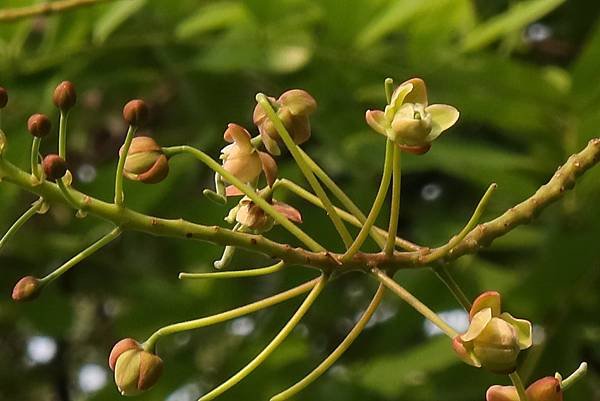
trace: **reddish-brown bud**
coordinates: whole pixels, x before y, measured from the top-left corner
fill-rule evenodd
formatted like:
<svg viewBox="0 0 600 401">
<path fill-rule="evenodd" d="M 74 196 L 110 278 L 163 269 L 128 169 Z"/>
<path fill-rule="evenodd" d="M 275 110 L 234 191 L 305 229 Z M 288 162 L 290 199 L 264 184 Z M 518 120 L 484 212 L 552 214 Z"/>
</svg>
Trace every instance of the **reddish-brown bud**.
<svg viewBox="0 0 600 401">
<path fill-rule="evenodd" d="M 38 278 L 31 276 L 25 276 L 18 281 L 14 287 L 12 293 L 12 299 L 18 302 L 27 301 L 35 299 L 40 293 L 42 286 L 41 282 Z"/>
<path fill-rule="evenodd" d="M 133 349 L 141 349 L 141 345 L 135 340 L 131 338 L 125 338 L 116 343 L 113 347 L 110 353 L 109 358 L 109 365 L 110 369 L 114 371 L 118 357 L 126 351 Z"/>
<path fill-rule="evenodd" d="M 42 164 L 43 170 L 47 179 L 51 181 L 55 181 L 63 177 L 66 173 L 68 168 L 66 162 L 63 158 L 55 154 L 51 154 L 44 157 Z"/>
<path fill-rule="evenodd" d="M 114 374 L 115 382 L 122 395 L 129 396 L 137 395 L 151 388 L 158 380 L 162 372 L 163 362 L 161 358 L 154 354 L 144 350 L 140 345 L 136 348 L 131 348 L 123 351 L 116 357 L 114 365 Z"/>
<path fill-rule="evenodd" d="M 42 137 L 46 136 L 50 133 L 51 127 L 51 123 L 49 119 L 46 115 L 42 114 L 34 114 L 28 119 L 27 126 L 28 131 L 35 137 Z"/>
<path fill-rule="evenodd" d="M 130 125 L 138 127 L 144 124 L 147 120 L 149 116 L 149 111 L 147 106 L 144 101 L 139 99 L 129 101 L 124 107 L 123 110 L 123 117 L 126 122 Z"/>
<path fill-rule="evenodd" d="M 540 379 L 531 384 L 527 389 L 526 392 L 528 399 L 532 401 L 563 401 L 563 393 L 560 382 L 556 377 L 548 376 Z"/>
<path fill-rule="evenodd" d="M 0 87 L 0 109 L 4 108 L 8 102 L 8 94 L 7 90 L 3 87 Z"/>
<path fill-rule="evenodd" d="M 76 93 L 74 85 L 69 81 L 62 81 L 55 89 L 53 95 L 53 101 L 56 107 L 65 112 L 69 111 L 76 103 Z"/>
</svg>

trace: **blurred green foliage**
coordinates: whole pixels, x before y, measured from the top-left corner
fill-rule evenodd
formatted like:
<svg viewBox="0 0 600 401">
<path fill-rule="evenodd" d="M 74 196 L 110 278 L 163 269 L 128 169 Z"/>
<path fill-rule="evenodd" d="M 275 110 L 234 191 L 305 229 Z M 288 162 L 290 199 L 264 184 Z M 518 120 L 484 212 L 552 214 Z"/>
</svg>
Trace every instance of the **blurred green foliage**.
<svg viewBox="0 0 600 401">
<path fill-rule="evenodd" d="M 52 16 L 0 23 L 0 84 L 10 90 L 10 101 L 2 122 L 9 139 L 9 159 L 26 167 L 30 140 L 24 126 L 29 113 L 48 112 L 58 122 L 50 97 L 54 86 L 63 79 L 73 80 L 79 90 L 79 105 L 72 114 L 69 150 L 78 189 L 110 200 L 116 152 L 125 132 L 119 111 L 128 98 L 143 97 L 152 105 L 151 133 L 164 145 L 190 143 L 217 156 L 226 122 L 237 122 L 250 128 L 255 92 L 277 95 L 287 88 L 300 87 L 310 91 L 319 102 L 312 139 L 305 147 L 366 211 L 378 185 L 385 141 L 370 132 L 363 119 L 365 109 L 383 106 L 382 80 L 389 75 L 399 82 L 416 75 L 427 80 L 432 101 L 454 105 L 462 112 L 459 124 L 444 135 L 427 155 L 405 157 L 400 234 L 422 244 L 437 245 L 459 230 L 490 181 L 499 185 L 485 218 L 492 218 L 530 194 L 551 176 L 558 165 L 600 133 L 600 3 L 588 1 L 532 0 L 293 0 L 191 1 L 132 0 L 111 2 Z M 296 267 L 267 278 L 186 283 L 176 280 L 178 271 L 207 271 L 221 250 L 215 246 L 127 233 L 105 250 L 85 261 L 30 305 L 13 304 L 8 295 L 16 279 L 27 274 L 43 275 L 101 235 L 107 227 L 93 218 L 77 220 L 71 211 L 59 205 L 28 223 L 0 254 L 0 284 L 5 296 L 0 299 L 0 400 L 120 400 L 111 378 L 99 391 L 86 393 L 85 377 L 96 364 L 106 370 L 107 353 L 119 338 L 131 336 L 142 340 L 161 325 L 226 310 L 292 286 L 312 274 Z M 451 266 L 470 297 L 490 288 L 503 292 L 506 309 L 536 323 L 541 344 L 526 354 L 523 374 L 530 380 L 559 371 L 569 374 L 582 359 L 590 362 L 590 374 L 566 395 L 568 400 L 600 401 L 600 251 L 600 167 L 582 177 L 575 190 L 545 212 L 533 224 L 515 230 L 478 255 L 464 257 Z M 507 384 L 507 380 L 459 363 L 445 338 L 425 336 L 422 317 L 388 293 L 376 319 L 333 370 L 295 399 L 339 401 L 363 400 L 460 401 L 482 400 L 489 384 Z M 158 345 L 166 364 L 164 378 L 140 400 L 191 400 L 226 379 L 262 348 L 293 312 L 297 299 L 237 322 L 168 338 Z M 264 366 L 224 396 L 223 400 L 263 400 L 297 381 L 339 343 L 374 291 L 374 281 L 358 274 L 332 282 L 299 328 Z M 181 217 L 207 224 L 219 224 L 226 210 L 204 200 L 200 191 L 211 183 L 210 172 L 189 160 L 176 160 L 168 180 L 153 187 L 127 182 L 126 202 L 140 211 L 167 217 Z M 457 303 L 429 271 L 400 272 L 396 278 L 436 311 L 458 309 Z M 0 227 L 7 228 L 35 198 L 3 183 L 0 187 Z M 340 245 L 332 227 L 323 224 L 323 213 L 290 196 L 285 200 L 302 209 L 305 229 L 336 250 Z M 34 336 L 52 336 L 58 351 L 47 364 L 31 360 Z M 240 267 L 266 264 L 260 257 L 240 251 L 235 264 Z M 299 173 L 289 160 L 280 164 L 281 174 L 299 180 Z M 286 233 L 276 228 L 269 236 L 294 243 Z M 22 0 L 3 0 L 2 7 L 23 6 Z M 43 153 L 55 148 L 53 140 L 43 142 Z"/>
</svg>

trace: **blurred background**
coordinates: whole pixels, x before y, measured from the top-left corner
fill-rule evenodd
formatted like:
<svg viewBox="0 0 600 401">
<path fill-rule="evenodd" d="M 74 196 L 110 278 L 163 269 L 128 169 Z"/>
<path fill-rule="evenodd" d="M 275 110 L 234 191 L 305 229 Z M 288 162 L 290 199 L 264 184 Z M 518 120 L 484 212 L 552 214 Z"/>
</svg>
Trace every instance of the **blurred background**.
<svg viewBox="0 0 600 401">
<path fill-rule="evenodd" d="M 424 245 L 439 245 L 461 228 L 488 185 L 496 181 L 499 186 L 483 219 L 491 219 L 536 191 L 565 159 L 600 133 L 600 3 L 580 0 L 293 0 L 191 1 L 130 0 L 109 2 L 56 15 L 0 23 L 0 84 L 9 90 L 10 101 L 2 119 L 9 141 L 8 159 L 26 168 L 31 144 L 25 121 L 31 113 L 49 113 L 56 129 L 59 119 L 51 101 L 52 89 L 63 79 L 76 83 L 79 104 L 71 114 L 68 146 L 76 188 L 102 199 L 111 199 L 117 151 L 126 132 L 120 109 L 130 98 L 145 98 L 153 113 L 147 131 L 165 146 L 185 143 L 198 146 L 217 158 L 227 122 L 237 122 L 256 132 L 251 119 L 256 91 L 276 96 L 288 88 L 305 88 L 320 102 L 306 149 L 367 212 L 380 180 L 385 141 L 364 123 L 364 110 L 384 107 L 383 80 L 389 76 L 400 82 L 417 75 L 427 80 L 431 102 L 452 104 L 461 111 L 461 119 L 425 156 L 404 156 L 400 234 Z M 107 224 L 92 217 L 79 219 L 66 207 L 54 204 L 47 215 L 34 217 L 0 252 L 0 400 L 120 400 L 106 361 L 112 345 L 122 337 L 146 338 L 161 325 L 220 312 L 268 296 L 314 276 L 314 272 L 295 267 L 268 277 L 222 281 L 182 282 L 176 279 L 179 271 L 208 271 L 223 249 L 207 244 L 128 233 L 60 279 L 31 304 L 14 304 L 9 295 L 16 280 L 25 275 L 43 276 L 108 231 Z M 518 228 L 475 256 L 465 256 L 450 266 L 469 297 L 491 289 L 502 291 L 506 310 L 535 322 L 536 346 L 524 355 L 522 374 L 528 382 L 557 371 L 568 374 L 583 360 L 590 362 L 589 375 L 565 395 L 567 400 L 600 401 L 600 251 L 600 166 L 580 178 L 575 190 L 547 209 L 533 224 Z M 508 384 L 508 378 L 469 367 L 454 357 L 448 341 L 395 296 L 387 294 L 373 321 L 343 358 L 322 378 L 294 399 L 340 401 L 410 400 L 481 401 L 491 384 Z M 154 388 L 139 400 L 192 401 L 232 375 L 265 346 L 296 309 L 299 299 L 231 322 L 162 339 L 157 350 L 165 362 L 164 376 Z M 359 273 L 333 281 L 298 328 L 262 367 L 220 399 L 225 400 L 264 400 L 299 380 L 339 344 L 374 292 L 377 283 Z M 205 224 L 220 224 L 227 210 L 202 198 L 202 189 L 212 185 L 211 172 L 189 159 L 173 160 L 169 179 L 155 186 L 126 182 L 126 204 L 142 212 L 172 218 L 181 217 Z M 399 273 L 395 278 L 459 329 L 465 329 L 465 314 L 430 270 Z M 278 197 L 303 210 L 304 229 L 332 249 L 340 249 L 339 239 L 322 212 L 283 192 Z M 4 183 L 0 187 L 0 231 L 5 231 L 36 198 Z M 268 260 L 239 251 L 232 266 L 239 268 L 266 265 Z M 280 157 L 280 174 L 306 185 L 293 163 Z M 296 240 L 277 227 L 267 236 L 294 244 Z M 44 153 L 55 150 L 57 133 L 41 145 Z M 3 0 L 1 8 L 24 6 L 31 1 Z M 387 206 L 378 223 L 386 226 Z"/>
</svg>

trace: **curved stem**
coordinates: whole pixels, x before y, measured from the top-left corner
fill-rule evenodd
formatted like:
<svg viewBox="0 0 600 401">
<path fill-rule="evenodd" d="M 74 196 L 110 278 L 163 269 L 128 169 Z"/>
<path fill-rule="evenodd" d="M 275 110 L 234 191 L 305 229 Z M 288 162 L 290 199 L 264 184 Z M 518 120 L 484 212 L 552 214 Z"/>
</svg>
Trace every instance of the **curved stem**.
<svg viewBox="0 0 600 401">
<path fill-rule="evenodd" d="M 281 187 L 285 188 L 314 205 L 324 209 L 323 205 L 319 198 L 299 185 L 288 179 L 284 178 L 276 181 L 273 188 Z M 335 207 L 336 211 L 340 216 L 344 220 L 356 227 L 361 228 L 364 224 L 365 219 L 363 220 L 358 218 L 345 210 Z M 385 239 L 387 235 L 387 231 L 373 225 L 369 233 L 372 238 L 381 246 L 385 243 Z M 421 247 L 413 243 L 397 236 L 395 241 L 396 245 L 404 249 L 413 251 L 421 249 Z"/>
<path fill-rule="evenodd" d="M 58 268 L 40 280 L 43 285 L 47 285 L 59 277 L 71 268 L 83 260 L 110 243 L 121 234 L 121 227 L 117 227 L 90 246 L 75 256 Z"/>
<path fill-rule="evenodd" d="M 392 167 L 393 171 L 392 188 L 391 210 L 389 223 L 388 234 L 385 245 L 383 249 L 386 254 L 390 255 L 394 252 L 395 244 L 395 239 L 397 235 L 398 221 L 399 217 L 400 203 L 401 179 L 401 150 L 396 146 L 394 146 Z"/>
<path fill-rule="evenodd" d="M 462 307 L 468 312 L 470 311 L 472 305 L 470 301 L 448 270 L 446 266 L 437 266 L 433 268 L 433 270 L 437 277 L 443 282 L 453 295 Z"/>
<path fill-rule="evenodd" d="M 285 262 L 279 262 L 275 264 L 267 267 L 252 269 L 221 272 L 201 273 L 179 273 L 179 279 L 225 279 L 232 278 L 251 277 L 271 274 L 282 270 L 285 266 Z"/>
<path fill-rule="evenodd" d="M 333 352 L 316 368 L 300 381 L 284 391 L 272 397 L 269 401 L 281 401 L 289 399 L 311 384 L 330 368 L 345 352 L 352 344 L 364 329 L 379 305 L 382 299 L 385 289 L 384 285 L 380 284 L 373 298 L 365 311 L 356 324 L 349 333 Z"/>
<path fill-rule="evenodd" d="M 358 235 L 351 246 L 342 258 L 342 262 L 346 261 L 352 258 L 360 249 L 367 237 L 378 216 L 386 196 L 389 186 L 392 172 L 393 142 L 388 139 L 386 142 L 386 149 L 383 173 L 379 188 L 375 199 L 366 221 L 362 227 Z"/>
<path fill-rule="evenodd" d="M 163 151 L 168 157 L 183 153 L 189 154 L 205 164 L 211 169 L 220 174 L 226 180 L 240 190 L 277 222 L 295 236 L 314 252 L 325 251 L 325 248 L 294 224 L 276 210 L 252 188 L 241 181 L 226 170 L 218 163 L 209 156 L 200 150 L 186 145 L 178 146 L 163 148 Z"/>
<path fill-rule="evenodd" d="M 212 400 L 220 395 L 238 383 L 264 362 L 271 354 L 284 340 L 291 332 L 300 321 L 314 302 L 327 283 L 327 276 L 321 276 L 301 305 L 291 318 L 273 340 L 248 364 L 229 379 L 208 393 L 201 397 L 198 401 L 207 401 Z"/>
<path fill-rule="evenodd" d="M 561 381 L 561 386 L 562 390 L 566 390 L 570 387 L 577 381 L 585 375 L 587 371 L 587 364 L 586 362 L 582 362 L 578 368 L 570 375 L 565 379 Z"/>
<path fill-rule="evenodd" d="M 264 94 L 258 94 L 255 99 L 263 109 L 277 130 L 281 138 L 292 155 L 298 166 L 317 196 L 320 198 L 326 210 L 328 215 L 343 241 L 347 250 L 352 242 L 352 237 L 336 212 L 329 198 L 316 178 L 311 169 L 307 164 L 302 154 L 282 122 L 276 114 L 268 100 Z"/>
<path fill-rule="evenodd" d="M 63 179 L 61 178 L 56 181 L 57 184 L 63 196 L 68 203 L 74 208 L 78 210 L 82 208 L 79 201 L 72 195 L 69 188 L 67 188 L 66 184 L 65 184 Z"/>
<path fill-rule="evenodd" d="M 517 391 L 519 397 L 519 401 L 528 401 L 528 397 L 527 397 L 525 388 L 521 379 L 518 373 L 516 371 L 514 372 L 509 374 L 509 376 L 513 384 Z"/>
<path fill-rule="evenodd" d="M 445 322 L 434 312 L 403 287 L 396 282 L 384 272 L 376 268 L 372 270 L 372 274 L 382 283 L 426 318 L 429 320 L 444 332 L 448 337 L 453 338 L 459 334 Z"/>
<path fill-rule="evenodd" d="M 192 330 L 216 324 L 258 311 L 293 298 L 312 289 L 319 282 L 320 277 L 312 280 L 291 289 L 261 300 L 224 312 L 207 317 L 169 325 L 159 329 L 152 334 L 144 344 L 144 349 L 149 351 L 154 350 L 156 342 L 162 337 L 184 331 Z"/>
<path fill-rule="evenodd" d="M 65 112 L 61 111 L 59 121 L 59 156 L 65 160 L 67 160 L 66 153 L 66 147 L 67 125 L 69 112 L 63 113 Z"/>
<path fill-rule="evenodd" d="M 18 219 L 13 224 L 0 240 L 0 249 L 4 246 L 7 241 L 32 217 L 43 207 L 44 203 L 43 199 L 41 198 L 33 203 L 31 207 Z"/>
<path fill-rule="evenodd" d="M 128 152 L 135 133 L 138 128 L 130 125 L 128 129 L 122 149 L 119 153 L 119 159 L 116 172 L 115 181 L 115 186 L 114 203 L 117 205 L 123 205 L 124 196 L 123 191 L 123 171 Z"/>
<path fill-rule="evenodd" d="M 422 259 L 426 263 L 431 263 L 445 256 L 467 236 L 475 227 L 478 223 L 493 193 L 497 187 L 497 183 L 492 183 L 488 188 L 478 204 L 470 219 L 461 231 L 455 236 L 445 245 L 437 249 Z"/>
<path fill-rule="evenodd" d="M 41 137 L 34 137 L 33 139 L 31 153 L 30 157 L 31 171 L 32 174 L 35 178 L 40 179 L 39 162 L 39 150 L 41 142 Z"/>
</svg>

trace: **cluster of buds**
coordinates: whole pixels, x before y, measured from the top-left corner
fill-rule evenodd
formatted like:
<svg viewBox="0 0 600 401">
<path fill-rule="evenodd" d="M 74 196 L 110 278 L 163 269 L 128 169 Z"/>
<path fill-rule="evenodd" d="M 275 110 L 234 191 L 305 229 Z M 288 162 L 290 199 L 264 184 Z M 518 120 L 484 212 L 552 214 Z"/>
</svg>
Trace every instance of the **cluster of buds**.
<svg viewBox="0 0 600 401">
<path fill-rule="evenodd" d="M 143 346 L 133 339 L 127 337 L 115 344 L 109 356 L 109 368 L 114 371 L 114 378 L 117 386 L 122 395 L 131 396 L 139 394 L 151 388 L 157 382 L 161 375 L 163 366 L 163 362 L 161 358 L 151 352 L 144 350 Z"/>
<path fill-rule="evenodd" d="M 413 78 L 404 82 L 393 91 L 389 104 L 385 107 L 385 111 L 377 110 L 367 110 L 366 115 L 366 120 L 369 126 L 378 133 L 386 136 L 404 151 L 415 154 L 423 154 L 429 150 L 432 142 L 446 130 L 455 124 L 459 117 L 459 111 L 451 105 L 437 104 L 428 105 L 427 91 L 424 81 L 419 78 Z"/>
<path fill-rule="evenodd" d="M 470 324 L 468 329 L 465 333 L 454 338 L 453 347 L 458 356 L 466 363 L 476 367 L 482 367 L 492 372 L 502 374 L 514 372 L 517 365 L 517 359 L 520 351 L 532 346 L 532 327 L 529 321 L 515 318 L 508 313 L 501 311 L 501 297 L 499 293 L 494 291 L 489 291 L 480 295 L 473 303 L 469 314 Z"/>
</svg>

